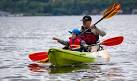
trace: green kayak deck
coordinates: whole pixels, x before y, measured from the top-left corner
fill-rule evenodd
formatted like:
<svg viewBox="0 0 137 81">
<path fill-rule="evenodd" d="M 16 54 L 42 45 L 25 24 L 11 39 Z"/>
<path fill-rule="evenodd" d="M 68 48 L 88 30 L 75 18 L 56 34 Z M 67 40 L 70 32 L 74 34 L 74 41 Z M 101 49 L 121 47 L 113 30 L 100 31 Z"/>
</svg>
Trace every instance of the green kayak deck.
<svg viewBox="0 0 137 81">
<path fill-rule="evenodd" d="M 53 48 L 51 49 L 49 49 L 48 55 L 49 61 L 50 61 L 52 65 L 59 66 L 63 66 L 75 64 L 84 63 L 92 63 L 96 62 L 96 57 L 92 55 L 92 53 L 87 52 L 83 52 L 73 51 L 61 49 Z"/>
</svg>

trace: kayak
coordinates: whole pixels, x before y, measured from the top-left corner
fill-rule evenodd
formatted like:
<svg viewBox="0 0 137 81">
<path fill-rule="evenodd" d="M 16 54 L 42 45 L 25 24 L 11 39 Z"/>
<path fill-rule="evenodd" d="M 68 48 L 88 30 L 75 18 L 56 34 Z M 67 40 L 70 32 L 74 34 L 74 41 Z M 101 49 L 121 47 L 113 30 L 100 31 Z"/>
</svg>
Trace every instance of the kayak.
<svg viewBox="0 0 137 81">
<path fill-rule="evenodd" d="M 50 49 L 49 49 L 48 53 L 48 57 L 51 64 L 57 66 L 66 66 L 75 64 L 86 63 L 93 63 L 97 62 L 97 58 L 98 56 L 102 56 L 104 52 L 105 53 L 107 51 L 103 50 L 96 52 L 91 52 L 93 53 L 89 52 L 83 52 L 73 51 L 61 49 L 56 48 L 52 48 Z"/>
</svg>

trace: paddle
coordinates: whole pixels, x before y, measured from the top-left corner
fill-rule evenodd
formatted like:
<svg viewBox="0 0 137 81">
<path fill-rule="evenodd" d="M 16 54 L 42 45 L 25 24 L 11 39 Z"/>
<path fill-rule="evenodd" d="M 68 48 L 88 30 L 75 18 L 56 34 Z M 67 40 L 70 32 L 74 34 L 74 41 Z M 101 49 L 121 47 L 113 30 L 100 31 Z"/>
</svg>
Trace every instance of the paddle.
<svg viewBox="0 0 137 81">
<path fill-rule="evenodd" d="M 122 43 L 124 38 L 123 36 L 120 36 L 116 37 L 105 40 L 99 44 L 103 45 L 108 46 L 113 46 L 118 45 Z"/>
</svg>

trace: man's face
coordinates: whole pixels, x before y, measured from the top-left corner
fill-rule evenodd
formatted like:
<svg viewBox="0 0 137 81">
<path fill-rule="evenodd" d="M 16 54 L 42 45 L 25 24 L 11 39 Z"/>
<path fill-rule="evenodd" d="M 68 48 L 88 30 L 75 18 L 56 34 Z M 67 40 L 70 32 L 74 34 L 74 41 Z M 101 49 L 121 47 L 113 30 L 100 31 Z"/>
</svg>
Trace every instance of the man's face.
<svg viewBox="0 0 137 81">
<path fill-rule="evenodd" d="M 83 21 L 83 26 L 89 28 L 91 25 L 91 21 Z"/>
</svg>

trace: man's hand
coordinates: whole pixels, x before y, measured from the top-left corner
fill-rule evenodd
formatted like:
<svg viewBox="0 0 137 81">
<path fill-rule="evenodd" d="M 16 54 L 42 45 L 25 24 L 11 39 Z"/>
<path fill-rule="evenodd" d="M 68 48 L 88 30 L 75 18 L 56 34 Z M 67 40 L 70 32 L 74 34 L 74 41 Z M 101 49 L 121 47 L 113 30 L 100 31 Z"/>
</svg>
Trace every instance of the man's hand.
<svg viewBox="0 0 137 81">
<path fill-rule="evenodd" d="M 89 28 L 91 29 L 95 29 L 97 27 L 93 25 Z"/>
</svg>

